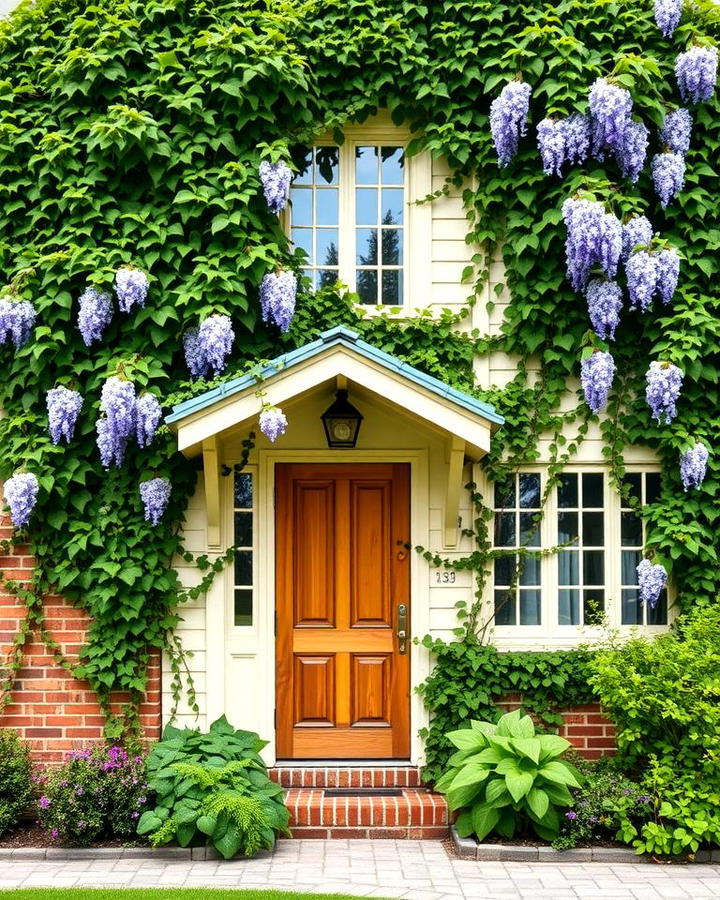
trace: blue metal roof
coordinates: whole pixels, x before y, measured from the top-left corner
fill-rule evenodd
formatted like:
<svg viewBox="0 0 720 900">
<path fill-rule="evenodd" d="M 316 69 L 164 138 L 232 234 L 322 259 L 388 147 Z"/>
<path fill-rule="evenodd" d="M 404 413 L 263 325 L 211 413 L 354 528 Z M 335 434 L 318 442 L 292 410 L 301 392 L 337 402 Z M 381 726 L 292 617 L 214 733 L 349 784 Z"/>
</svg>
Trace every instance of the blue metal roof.
<svg viewBox="0 0 720 900">
<path fill-rule="evenodd" d="M 267 364 L 259 373 L 246 375 L 229 381 L 176 405 L 166 419 L 167 424 L 173 424 L 219 401 L 245 390 L 266 379 L 299 363 L 317 356 L 331 346 L 343 346 L 397 374 L 421 386 L 435 394 L 498 425 L 504 424 L 504 420 L 493 407 L 463 392 L 449 386 L 440 380 L 424 373 L 395 357 L 362 340 L 358 333 L 340 325 L 321 334 L 318 339 L 278 357 Z"/>
</svg>

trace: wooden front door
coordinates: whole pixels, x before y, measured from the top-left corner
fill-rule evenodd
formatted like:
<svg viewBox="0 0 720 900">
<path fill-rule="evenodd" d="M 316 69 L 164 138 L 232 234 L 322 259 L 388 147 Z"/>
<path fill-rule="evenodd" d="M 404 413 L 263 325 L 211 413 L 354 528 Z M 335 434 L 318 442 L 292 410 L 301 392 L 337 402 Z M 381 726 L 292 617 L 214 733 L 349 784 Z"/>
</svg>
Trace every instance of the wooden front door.
<svg viewBox="0 0 720 900">
<path fill-rule="evenodd" d="M 279 758 L 407 758 L 409 754 L 409 608 L 410 560 L 405 544 L 409 543 L 409 466 L 405 464 L 279 464 L 276 468 L 276 590 L 277 594 L 276 687 L 277 754 Z M 404 640 L 399 637 L 404 615 L 408 634 Z"/>
</svg>

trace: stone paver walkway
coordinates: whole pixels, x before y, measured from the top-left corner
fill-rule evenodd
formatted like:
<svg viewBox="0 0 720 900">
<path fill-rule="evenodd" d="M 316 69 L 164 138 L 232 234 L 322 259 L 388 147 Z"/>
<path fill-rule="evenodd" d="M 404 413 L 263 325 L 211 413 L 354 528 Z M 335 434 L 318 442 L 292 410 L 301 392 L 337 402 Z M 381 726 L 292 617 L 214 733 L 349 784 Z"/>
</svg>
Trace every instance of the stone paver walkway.
<svg viewBox="0 0 720 900">
<path fill-rule="evenodd" d="M 258 859 L 226 862 L 146 859 L 81 859 L 66 861 L 20 859 L 0 861 L 0 890 L 18 887 L 130 887 L 154 886 L 173 887 L 271 887 L 301 892 L 342 892 L 361 897 L 404 898 L 408 900 L 474 900 L 478 898 L 553 898 L 604 898 L 622 900 L 656 900 L 660 898 L 720 898 L 720 865 L 688 865 L 490 862 L 450 859 L 440 841 L 296 840 L 280 842 L 275 853 Z"/>
</svg>

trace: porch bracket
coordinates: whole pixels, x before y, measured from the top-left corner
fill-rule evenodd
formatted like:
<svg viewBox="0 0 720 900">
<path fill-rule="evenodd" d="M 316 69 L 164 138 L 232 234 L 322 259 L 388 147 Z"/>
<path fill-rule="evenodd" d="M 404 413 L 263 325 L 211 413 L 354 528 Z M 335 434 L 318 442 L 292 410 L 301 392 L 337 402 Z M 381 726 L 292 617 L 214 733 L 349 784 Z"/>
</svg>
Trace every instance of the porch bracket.
<svg viewBox="0 0 720 900">
<path fill-rule="evenodd" d="M 444 540 L 444 546 L 449 549 L 457 547 L 459 538 L 459 510 L 465 452 L 465 440 L 454 435 L 451 440 L 445 503 Z"/>
<path fill-rule="evenodd" d="M 206 509 L 207 535 L 207 544 L 209 549 L 220 548 L 220 474 L 219 457 L 216 437 L 212 437 L 202 441 L 202 446 Z"/>
</svg>

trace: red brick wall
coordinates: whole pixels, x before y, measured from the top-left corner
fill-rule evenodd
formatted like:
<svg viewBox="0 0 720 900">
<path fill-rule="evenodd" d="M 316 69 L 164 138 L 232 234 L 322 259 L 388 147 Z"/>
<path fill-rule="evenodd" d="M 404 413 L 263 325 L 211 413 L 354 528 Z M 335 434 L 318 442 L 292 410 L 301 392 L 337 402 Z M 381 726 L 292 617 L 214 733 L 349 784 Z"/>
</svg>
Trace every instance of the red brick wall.
<svg viewBox="0 0 720 900">
<path fill-rule="evenodd" d="M 0 727 L 13 727 L 32 745 L 34 758 L 39 762 L 50 763 L 60 762 L 68 750 L 101 742 L 104 720 L 94 693 L 86 682 L 75 679 L 64 669 L 56 665 L 53 657 L 42 642 L 33 640 L 26 645 L 23 666 L 19 673 L 9 705 L 0 714 Z M 74 662 L 83 643 L 88 620 L 86 614 L 61 598 L 53 597 L 45 600 L 46 626 L 68 658 Z M 147 739 L 159 738 L 161 722 L 160 654 L 150 667 L 149 690 L 140 711 L 141 720 Z M 0 667 L 5 660 L 12 641 L 25 614 L 23 604 L 0 585 Z M 12 556 L 0 557 L 0 569 L 8 579 L 23 580 L 28 578 L 34 562 L 24 547 L 16 547 Z M 0 539 L 10 539 L 12 529 L 0 518 Z M 123 698 L 119 696 L 115 700 L 119 703 Z"/>
</svg>

